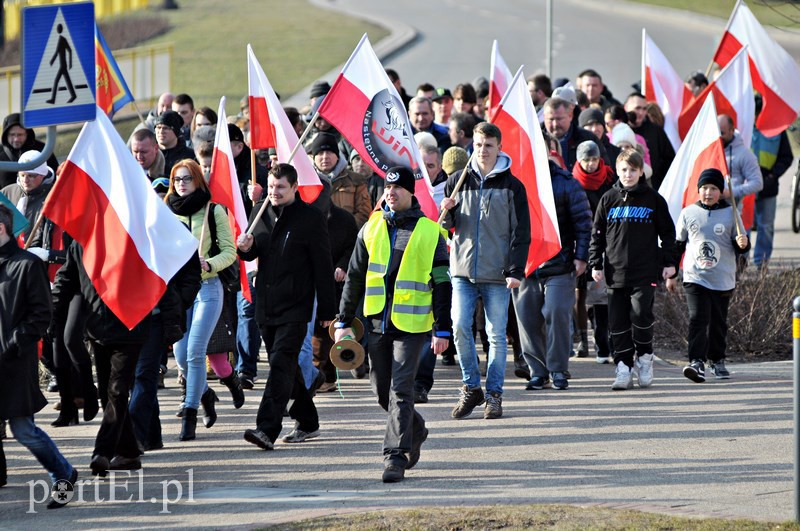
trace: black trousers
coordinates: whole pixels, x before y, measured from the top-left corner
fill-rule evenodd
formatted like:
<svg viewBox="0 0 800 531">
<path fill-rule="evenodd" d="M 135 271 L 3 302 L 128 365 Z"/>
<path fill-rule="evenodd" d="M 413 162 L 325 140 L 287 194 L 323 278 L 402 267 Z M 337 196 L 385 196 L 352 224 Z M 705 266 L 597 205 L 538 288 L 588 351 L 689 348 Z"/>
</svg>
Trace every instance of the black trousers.
<svg viewBox="0 0 800 531">
<path fill-rule="evenodd" d="M 290 399 L 294 401 L 289 411 L 290 416 L 297 422 L 300 430 L 311 432 L 319 428 L 318 414 L 311 395 L 306 387 L 298 362 L 299 355 L 307 330 L 307 323 L 289 323 L 280 325 L 260 327 L 269 359 L 270 370 L 256 418 L 257 428 L 262 431 L 274 442 L 279 436 L 282 429 L 283 413 Z"/>
<path fill-rule="evenodd" d="M 728 308 L 733 291 L 715 291 L 694 283 L 685 283 L 684 285 L 689 313 L 688 354 L 689 359 L 715 362 L 725 358 L 726 340 L 728 328 L 727 323 Z"/>
<path fill-rule="evenodd" d="M 642 355 L 652 353 L 653 328 L 654 320 L 653 307 L 655 286 L 647 286 L 608 288 L 608 323 L 614 349 L 614 363 L 618 364 L 622 360 L 629 368 L 634 366 L 634 354 Z"/>
<path fill-rule="evenodd" d="M 105 397 L 104 413 L 95 442 L 94 455 L 101 455 L 110 459 L 117 455 L 132 458 L 140 455 L 128 409 L 128 402 L 134 379 L 137 362 L 142 347 L 141 343 L 118 345 L 104 345 L 92 342 L 92 346 L 97 367 L 98 383 L 101 390 L 101 403 Z"/>
</svg>

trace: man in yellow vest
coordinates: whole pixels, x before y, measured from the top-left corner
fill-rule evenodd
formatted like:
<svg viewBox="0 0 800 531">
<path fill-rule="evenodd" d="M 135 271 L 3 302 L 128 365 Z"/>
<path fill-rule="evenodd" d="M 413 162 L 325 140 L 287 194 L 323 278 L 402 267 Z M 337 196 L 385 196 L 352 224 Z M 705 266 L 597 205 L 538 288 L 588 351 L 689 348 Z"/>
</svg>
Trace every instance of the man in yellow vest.
<svg viewBox="0 0 800 531">
<path fill-rule="evenodd" d="M 428 436 L 424 420 L 414 408 L 414 381 L 420 356 L 430 347 L 438 355 L 448 347 L 451 334 L 450 306 L 451 302 L 451 287 L 448 268 L 449 260 L 445 241 L 437 223 L 424 216 L 414 195 L 415 175 L 409 168 L 398 166 L 390 169 L 385 176 L 385 192 L 379 209 L 373 213 L 360 232 L 350 261 L 335 331 L 336 341 L 353 334 L 351 324 L 355 317 L 358 302 L 364 297 L 364 315 L 371 320 L 372 328 L 369 338 L 370 380 L 381 407 L 389 413 L 383 446 L 384 464 L 383 483 L 401 482 L 406 470 L 415 466 L 419 459 L 421 446 Z"/>
</svg>

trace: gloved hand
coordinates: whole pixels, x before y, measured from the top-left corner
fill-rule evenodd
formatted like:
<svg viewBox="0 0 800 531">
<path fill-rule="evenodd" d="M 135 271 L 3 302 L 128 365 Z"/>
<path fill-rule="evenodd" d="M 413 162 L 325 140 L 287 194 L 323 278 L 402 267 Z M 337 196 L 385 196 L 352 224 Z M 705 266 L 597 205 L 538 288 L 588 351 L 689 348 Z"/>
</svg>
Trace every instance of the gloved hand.
<svg viewBox="0 0 800 531">
<path fill-rule="evenodd" d="M 165 344 L 170 345 L 175 343 L 184 337 L 184 332 L 178 324 L 165 324 L 164 327 L 163 336 Z"/>
<path fill-rule="evenodd" d="M 31 247 L 27 250 L 32 253 L 45 262 L 49 262 L 50 251 L 41 247 Z"/>
</svg>

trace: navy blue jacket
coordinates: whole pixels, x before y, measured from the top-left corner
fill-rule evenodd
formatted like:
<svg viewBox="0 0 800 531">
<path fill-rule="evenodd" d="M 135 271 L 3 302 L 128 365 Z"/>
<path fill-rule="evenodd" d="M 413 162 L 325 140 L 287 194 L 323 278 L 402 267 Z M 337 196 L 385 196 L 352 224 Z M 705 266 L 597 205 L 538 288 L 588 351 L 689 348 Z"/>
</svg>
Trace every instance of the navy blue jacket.
<svg viewBox="0 0 800 531">
<path fill-rule="evenodd" d="M 570 173 L 550 161 L 550 167 L 551 179 L 562 248 L 555 256 L 537 268 L 530 276 L 541 278 L 565 274 L 574 271 L 574 259 L 588 261 L 589 249 L 592 226 L 592 214 L 586 194 L 578 181 L 574 179 Z"/>
</svg>

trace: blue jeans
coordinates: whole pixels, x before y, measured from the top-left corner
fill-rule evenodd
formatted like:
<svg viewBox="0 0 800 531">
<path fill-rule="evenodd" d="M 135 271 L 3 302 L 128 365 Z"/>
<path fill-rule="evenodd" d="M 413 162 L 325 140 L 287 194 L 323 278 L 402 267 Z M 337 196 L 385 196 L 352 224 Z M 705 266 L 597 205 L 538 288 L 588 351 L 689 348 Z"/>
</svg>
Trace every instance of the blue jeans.
<svg viewBox="0 0 800 531">
<path fill-rule="evenodd" d="M 237 330 L 237 355 L 238 359 L 236 369 L 237 373 L 244 373 L 251 376 L 257 376 L 257 360 L 258 354 L 261 344 L 261 336 L 255 318 L 255 304 L 247 301 L 240 290 L 237 294 L 238 321 Z M 255 297 L 255 289 L 252 283 L 252 277 L 248 277 L 251 292 Z"/>
<path fill-rule="evenodd" d="M 162 442 L 161 426 L 159 417 L 160 412 L 157 394 L 160 367 L 162 355 L 166 349 L 163 338 L 163 325 L 160 313 L 152 316 L 149 336 L 142 348 L 137 362 L 134 383 L 129 404 L 129 412 L 137 440 L 144 445 L 152 447 L 159 446 Z"/>
<path fill-rule="evenodd" d="M 199 407 L 201 397 L 207 388 L 206 373 L 206 350 L 211 336 L 222 311 L 223 301 L 223 288 L 220 280 L 216 276 L 202 281 L 200 289 L 192 306 L 187 310 L 187 332 L 181 340 L 174 344 L 174 352 L 175 358 L 186 380 L 186 399 L 182 407 L 195 409 Z"/>
<path fill-rule="evenodd" d="M 69 479 L 73 468 L 60 452 L 55 444 L 48 435 L 35 425 L 33 415 L 24 417 L 13 417 L 8 420 L 8 425 L 16 440 L 30 451 L 47 471 L 53 483 L 61 479 Z"/>
<path fill-rule="evenodd" d="M 317 301 L 315 296 L 312 314 L 312 318 L 307 327 L 307 331 L 298 359 L 298 365 L 302 374 L 306 388 L 310 389 L 319 371 L 313 363 L 313 352 L 312 339 L 314 331 L 314 325 L 316 321 Z"/>
<path fill-rule="evenodd" d="M 481 383 L 475 342 L 473 332 L 473 320 L 478 297 L 482 298 L 485 311 L 486 331 L 490 345 L 486 381 L 486 391 L 502 394 L 504 381 L 507 353 L 506 325 L 507 326 L 510 291 L 504 284 L 494 283 L 475 283 L 463 278 L 455 277 L 451 279 L 453 292 L 452 315 L 454 331 L 454 340 L 462 372 L 462 382 L 470 388 L 480 387 Z"/>
<path fill-rule="evenodd" d="M 757 236 L 754 249 L 754 263 L 759 266 L 768 262 L 771 256 L 773 248 L 775 214 L 776 216 L 777 197 L 769 197 L 765 198 L 757 199 L 755 203 L 755 222 L 757 229 Z"/>
</svg>

